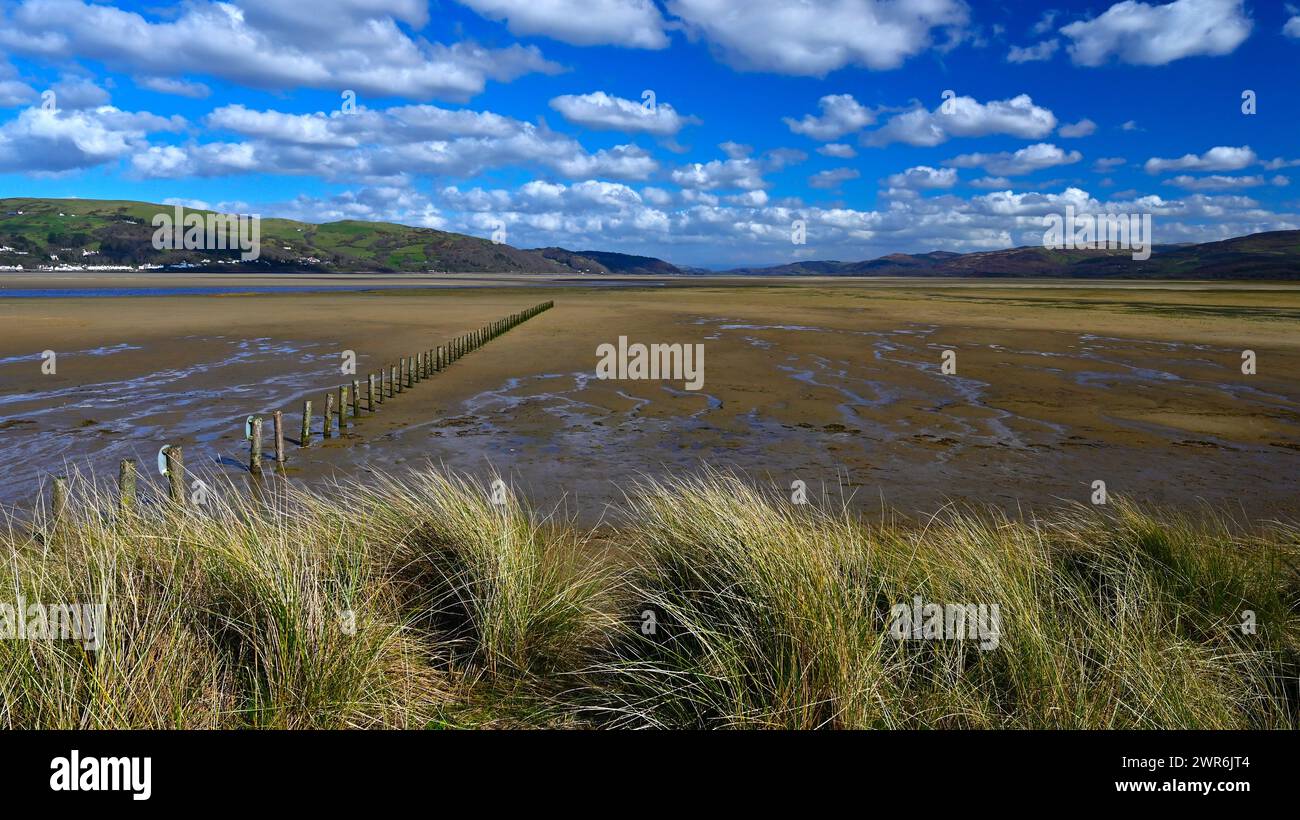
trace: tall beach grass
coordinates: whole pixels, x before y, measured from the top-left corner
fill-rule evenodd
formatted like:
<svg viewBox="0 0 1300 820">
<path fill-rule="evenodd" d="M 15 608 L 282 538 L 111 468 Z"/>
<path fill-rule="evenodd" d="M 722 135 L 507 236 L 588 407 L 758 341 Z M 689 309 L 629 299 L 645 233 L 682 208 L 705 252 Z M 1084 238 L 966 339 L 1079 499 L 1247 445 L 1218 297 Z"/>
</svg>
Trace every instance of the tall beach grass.
<svg viewBox="0 0 1300 820">
<path fill-rule="evenodd" d="M 825 502 L 799 506 L 730 474 L 643 483 L 629 489 L 615 524 L 590 530 L 530 507 L 506 488 L 434 469 L 308 493 L 272 479 L 259 497 L 213 479 L 210 504 L 182 508 L 149 496 L 124 512 L 113 495 L 91 481 L 74 480 L 68 509 L 56 524 L 45 511 L 0 522 L 0 604 L 102 602 L 107 616 L 94 650 L 75 640 L 0 640 L 0 725 L 10 728 L 418 728 L 457 727 L 730 728 L 1294 728 L 1300 718 L 1296 684 L 1300 669 L 1300 531 L 1290 523 L 1246 524 L 1212 516 L 1163 513 L 1120 502 L 1102 508 L 1064 507 L 1040 518 L 949 507 L 925 519 L 864 520 L 848 507 Z M 918 602 L 997 605 L 1001 617 L 994 646 L 974 640 L 899 640 L 891 626 L 893 608 Z"/>
</svg>

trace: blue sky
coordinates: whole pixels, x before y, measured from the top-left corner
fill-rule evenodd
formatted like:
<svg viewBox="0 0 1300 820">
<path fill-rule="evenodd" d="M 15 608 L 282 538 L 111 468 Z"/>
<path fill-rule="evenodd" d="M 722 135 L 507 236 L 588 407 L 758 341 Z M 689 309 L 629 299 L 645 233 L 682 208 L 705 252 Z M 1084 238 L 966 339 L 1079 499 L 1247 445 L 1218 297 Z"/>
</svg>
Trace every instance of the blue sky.
<svg viewBox="0 0 1300 820">
<path fill-rule="evenodd" d="M 1291 182 L 1300 167 L 1300 10 L 1281 3 L 1235 0 L 1003 3 L 950 0 L 461 0 L 274 0 L 111 5 L 70 0 L 0 1 L 0 196 L 69 196 L 181 203 L 322 222 L 347 218 L 388 220 L 488 236 L 502 224 L 509 244 L 641 252 L 689 265 L 772 264 L 804 258 L 865 259 L 895 252 L 984 250 L 1039 242 L 1044 214 L 1063 212 L 1152 213 L 1156 243 L 1212 240 L 1256 231 L 1300 228 L 1300 194 Z M 806 245 L 790 242 L 794 221 L 806 224 Z M 1242 112 L 1246 90 L 1255 93 L 1256 114 Z"/>
</svg>

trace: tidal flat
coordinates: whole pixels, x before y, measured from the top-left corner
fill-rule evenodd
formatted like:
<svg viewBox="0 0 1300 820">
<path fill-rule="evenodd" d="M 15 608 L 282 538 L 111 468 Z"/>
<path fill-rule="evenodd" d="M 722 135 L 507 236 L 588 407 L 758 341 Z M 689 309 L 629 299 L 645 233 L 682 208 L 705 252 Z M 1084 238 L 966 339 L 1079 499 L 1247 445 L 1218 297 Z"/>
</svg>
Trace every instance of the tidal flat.
<svg viewBox="0 0 1300 820">
<path fill-rule="evenodd" d="M 922 516 L 949 502 L 1027 510 L 1090 500 L 1097 480 L 1115 497 L 1191 510 L 1208 505 L 1258 519 L 1291 513 L 1300 489 L 1300 287 L 1285 284 L 1028 282 L 1015 280 L 649 279 L 597 284 L 575 279 L 467 276 L 112 277 L 111 286 L 167 288 L 170 296 L 4 298 L 11 288 L 34 288 L 30 277 L 0 279 L 0 502 L 29 505 L 45 477 L 76 471 L 109 479 L 121 458 L 136 458 L 148 475 L 163 444 L 183 445 L 189 470 L 242 482 L 286 480 L 320 488 L 332 480 L 437 464 L 472 474 L 498 473 L 531 501 L 595 521 L 639 479 L 726 470 L 784 489 L 801 480 L 812 495 L 844 499 L 868 513 L 885 508 Z M 357 377 L 341 372 L 344 351 L 355 352 L 358 377 L 548 298 L 555 306 L 382 405 L 379 412 L 348 419 L 343 435 L 297 447 L 300 404 L 311 398 L 319 417 L 325 394 Z M 625 336 L 630 343 L 704 345 L 703 385 L 690 391 L 681 379 L 603 380 L 596 377 L 597 348 Z M 289 441 L 285 469 L 250 478 L 244 418 L 283 410 Z M 43 286 L 73 290 L 107 283 L 85 277 Z M 230 292 L 174 296 L 176 289 L 217 286 Z M 1242 373 L 1243 351 L 1253 351 L 1257 372 Z M 55 373 L 44 373 L 42 352 L 57 353 Z M 955 372 L 943 372 L 944 351 L 954 351 Z"/>
</svg>

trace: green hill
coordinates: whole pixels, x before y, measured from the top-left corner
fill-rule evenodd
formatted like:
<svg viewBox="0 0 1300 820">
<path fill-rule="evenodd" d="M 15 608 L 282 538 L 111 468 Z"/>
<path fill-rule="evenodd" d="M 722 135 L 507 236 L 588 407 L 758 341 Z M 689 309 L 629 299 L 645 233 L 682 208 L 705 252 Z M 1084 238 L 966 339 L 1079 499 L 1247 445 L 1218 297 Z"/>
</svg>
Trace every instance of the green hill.
<svg viewBox="0 0 1300 820">
<path fill-rule="evenodd" d="M 295 270 L 405 272 L 443 271 L 460 272 L 572 273 L 573 269 L 536 253 L 457 233 L 380 222 L 346 221 L 317 224 L 274 218 L 261 219 L 261 257 L 252 261 L 241 261 L 238 250 L 156 250 L 153 245 L 155 214 L 174 214 L 173 206 L 130 201 L 14 198 L 0 200 L 0 265 L 36 269 L 41 265 L 153 265 L 190 267 L 205 270 Z M 214 212 L 186 209 L 186 213 L 210 214 Z"/>
</svg>

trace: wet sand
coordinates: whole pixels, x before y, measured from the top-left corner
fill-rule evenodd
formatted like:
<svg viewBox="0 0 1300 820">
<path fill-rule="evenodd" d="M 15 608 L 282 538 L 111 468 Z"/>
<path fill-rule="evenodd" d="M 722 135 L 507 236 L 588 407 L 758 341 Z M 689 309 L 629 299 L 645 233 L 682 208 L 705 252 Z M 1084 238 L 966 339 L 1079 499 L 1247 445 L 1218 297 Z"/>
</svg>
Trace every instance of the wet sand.
<svg viewBox="0 0 1300 820">
<path fill-rule="evenodd" d="M 0 278 L 0 502 L 28 502 L 42 475 L 77 467 L 110 477 L 119 458 L 137 457 L 148 471 L 163 443 L 184 444 L 188 467 L 245 478 L 244 417 L 284 409 L 290 437 L 296 440 L 300 402 L 311 397 L 319 412 L 326 390 L 352 379 L 340 373 L 340 351 L 355 350 L 359 375 L 548 298 L 557 305 L 353 423 L 342 438 L 289 450 L 288 480 L 313 482 L 435 462 L 485 475 L 493 467 L 541 503 L 559 502 L 591 519 L 641 475 L 680 475 L 711 466 L 735 469 L 782 487 L 803 479 L 812 493 L 846 487 L 867 510 L 885 503 L 922 514 L 949 500 L 1034 508 L 1065 499 L 1088 501 L 1093 480 L 1105 480 L 1110 493 L 1185 508 L 1206 502 L 1260 517 L 1291 513 L 1300 490 L 1300 287 L 1281 284 L 666 279 L 583 287 L 555 278 L 521 287 L 518 276 L 344 277 L 346 284 L 419 285 L 422 289 L 120 298 L 4 298 L 5 288 L 31 286 L 32 277 Z M 632 342 L 703 343 L 706 375 L 700 392 L 684 391 L 681 381 L 602 381 L 595 378 L 596 348 L 623 335 Z M 233 282 L 229 275 L 147 277 L 121 273 L 109 287 L 179 287 Z M 71 274 L 45 288 L 103 286 L 105 278 Z M 39 353 L 49 348 L 59 354 L 56 375 L 42 375 Z M 1258 374 L 1240 373 L 1244 349 L 1258 354 Z M 940 372 L 941 353 L 957 352 L 957 374 Z M 338 284 L 340 277 L 308 275 L 289 283 Z M 286 280 L 239 276 L 249 288 Z"/>
</svg>

